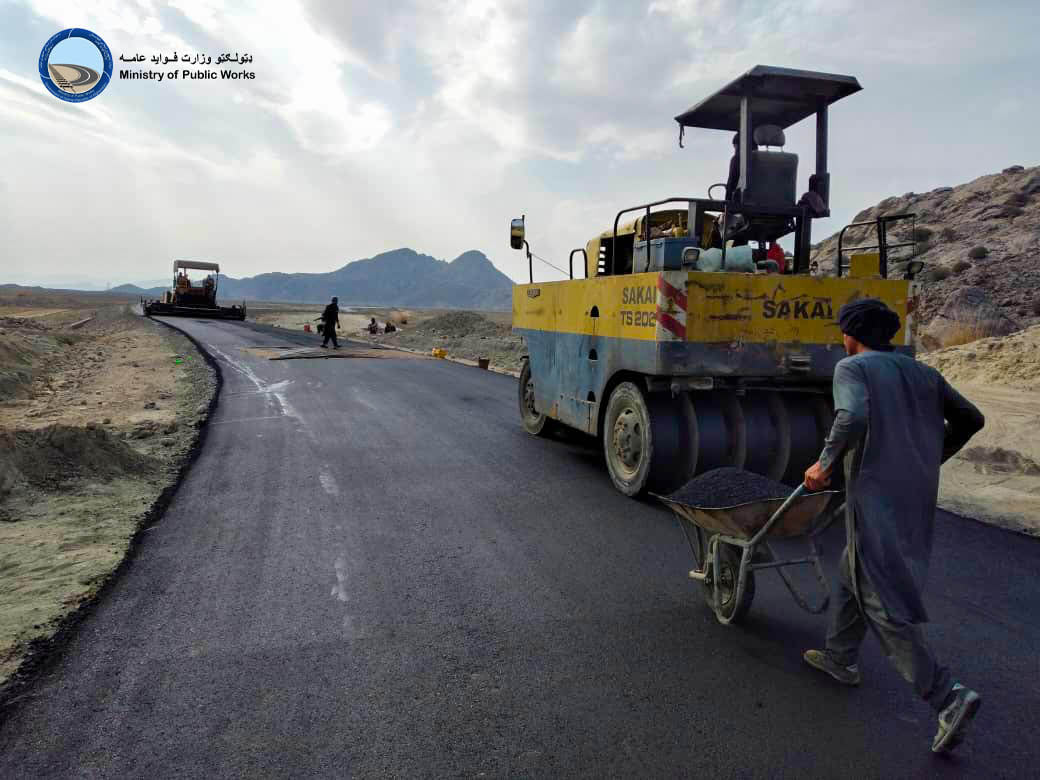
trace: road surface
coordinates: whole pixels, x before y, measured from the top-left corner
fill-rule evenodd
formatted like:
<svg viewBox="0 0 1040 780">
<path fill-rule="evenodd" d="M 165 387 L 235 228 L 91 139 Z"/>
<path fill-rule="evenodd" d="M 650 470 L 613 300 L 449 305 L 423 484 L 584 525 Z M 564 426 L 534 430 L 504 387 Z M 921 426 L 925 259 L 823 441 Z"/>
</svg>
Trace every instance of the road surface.
<svg viewBox="0 0 1040 780">
<path fill-rule="evenodd" d="M 954 759 L 935 758 L 929 752 L 935 719 L 867 639 L 861 689 L 839 688 L 802 664 L 801 652 L 820 643 L 825 621 L 799 611 L 771 572 L 762 576 L 747 626 L 732 629 L 718 625 L 685 575 L 691 566 L 674 519 L 658 505 L 626 499 L 612 488 L 597 450 L 580 439 L 542 440 L 525 435 L 518 420 L 514 379 L 443 361 L 413 359 L 269 360 L 243 349 L 282 345 L 287 334 L 232 322 L 174 320 L 218 359 L 226 382 L 203 449 L 161 522 L 148 532 L 132 563 L 25 699 L 11 704 L 0 738 L 0 777 L 326 776 L 545 776 L 938 777 L 1034 775 L 1040 755 L 1033 726 L 1040 721 L 1040 543 L 945 514 L 938 523 L 929 605 L 935 622 L 928 634 L 963 681 L 982 690 L 985 702 L 968 741 Z M 835 528 L 827 544 L 832 574 L 842 535 Z"/>
<path fill-rule="evenodd" d="M 100 73 L 88 67 L 71 64 L 50 64 L 48 67 L 52 80 L 64 91 L 75 94 L 79 94 L 87 92 L 97 84 L 101 77 Z"/>
</svg>

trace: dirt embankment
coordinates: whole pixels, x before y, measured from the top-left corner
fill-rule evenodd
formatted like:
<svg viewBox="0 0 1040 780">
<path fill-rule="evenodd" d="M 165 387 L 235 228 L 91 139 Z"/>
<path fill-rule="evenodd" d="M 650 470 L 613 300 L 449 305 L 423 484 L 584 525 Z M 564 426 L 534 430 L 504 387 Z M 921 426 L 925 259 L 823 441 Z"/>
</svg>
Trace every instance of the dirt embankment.
<svg viewBox="0 0 1040 780">
<path fill-rule="evenodd" d="M 509 371 L 520 371 L 521 357 L 526 354 L 526 347 L 519 336 L 512 334 L 511 317 L 508 313 L 480 313 L 469 311 L 454 311 L 441 313 L 419 322 L 413 327 L 403 326 L 396 332 L 377 336 L 371 340 L 384 344 L 428 352 L 434 348 L 442 348 L 452 357 L 475 361 L 481 358 L 488 358 L 492 366 Z"/>
<path fill-rule="evenodd" d="M 943 466 L 940 485 L 940 505 L 958 513 L 1040 536 L 1040 329 L 1039 325 L 1003 338 L 988 338 L 922 355 L 920 359 L 938 369 L 966 397 L 978 406 L 986 417 L 986 427 L 971 440 L 965 449 Z"/>
<path fill-rule="evenodd" d="M 51 312 L 30 305 L 0 321 L 0 480 L 0 683 L 11 675 L 34 643 L 51 635 L 62 619 L 96 591 L 125 556 L 129 541 L 160 494 L 173 480 L 191 447 L 215 389 L 215 375 L 187 339 L 162 325 L 132 314 L 126 306 L 105 306 L 86 312 L 71 298 L 66 308 Z"/>
</svg>

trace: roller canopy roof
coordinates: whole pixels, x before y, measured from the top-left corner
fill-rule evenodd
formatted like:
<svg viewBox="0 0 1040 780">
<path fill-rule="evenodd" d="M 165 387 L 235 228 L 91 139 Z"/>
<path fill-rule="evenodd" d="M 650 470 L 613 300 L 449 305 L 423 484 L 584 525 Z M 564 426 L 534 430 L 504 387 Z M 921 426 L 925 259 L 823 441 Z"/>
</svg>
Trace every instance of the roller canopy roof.
<svg viewBox="0 0 1040 780">
<path fill-rule="evenodd" d="M 219 272 L 219 265 L 215 263 L 196 261 L 177 260 L 174 264 L 174 269 L 194 269 Z"/>
<path fill-rule="evenodd" d="M 862 89 L 856 77 L 759 65 L 675 118 L 681 126 L 734 131 L 739 131 L 741 98 L 746 92 L 751 98 L 752 121 L 755 127 L 770 124 L 786 128 L 815 113 L 820 103 L 827 105 Z"/>
</svg>

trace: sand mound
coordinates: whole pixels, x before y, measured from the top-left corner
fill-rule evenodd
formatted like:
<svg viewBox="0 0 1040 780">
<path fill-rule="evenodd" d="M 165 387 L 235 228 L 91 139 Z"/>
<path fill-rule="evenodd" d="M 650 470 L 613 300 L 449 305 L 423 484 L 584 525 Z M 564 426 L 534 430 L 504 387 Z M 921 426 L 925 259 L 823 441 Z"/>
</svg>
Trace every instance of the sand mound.
<svg viewBox="0 0 1040 780">
<path fill-rule="evenodd" d="M 23 483 L 34 487 L 54 489 L 77 479 L 92 479 L 106 481 L 124 475 L 145 475 L 155 472 L 159 467 L 157 460 L 140 454 L 101 427 L 91 426 L 83 428 L 58 425 L 40 429 L 0 433 L 0 498 L 4 497 L 18 485 Z"/>
<path fill-rule="evenodd" d="M 920 355 L 919 359 L 940 371 L 951 383 L 972 382 L 1001 385 L 1034 391 L 1040 384 L 1040 325 L 1003 337 L 992 337 Z"/>
</svg>

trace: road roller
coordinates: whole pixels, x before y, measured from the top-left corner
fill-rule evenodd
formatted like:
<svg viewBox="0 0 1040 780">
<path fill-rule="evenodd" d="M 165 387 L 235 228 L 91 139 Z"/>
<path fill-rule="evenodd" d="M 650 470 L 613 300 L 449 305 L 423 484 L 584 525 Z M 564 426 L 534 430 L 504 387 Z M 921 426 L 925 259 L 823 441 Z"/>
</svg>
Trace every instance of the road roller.
<svg viewBox="0 0 1040 780">
<path fill-rule="evenodd" d="M 903 326 L 893 341 L 899 351 L 914 355 L 917 261 L 902 262 L 914 256 L 912 214 L 889 215 L 842 229 L 837 256 L 826 268 L 810 257 L 812 220 L 829 216 L 828 113 L 831 104 L 862 89 L 855 77 L 758 65 L 677 117 L 680 148 L 688 128 L 719 130 L 734 134 L 730 181 L 710 187 L 706 197 L 671 197 L 619 209 L 610 228 L 571 253 L 567 280 L 536 283 L 524 217 L 511 221 L 511 247 L 527 252 L 530 280 L 513 288 L 513 330 L 524 338 L 528 353 L 519 379 L 518 402 L 523 426 L 531 435 L 546 436 L 563 425 L 599 437 L 612 483 L 626 495 L 670 492 L 701 472 L 723 466 L 739 467 L 795 486 L 819 454 L 832 420 L 831 381 L 836 363 L 845 356 L 836 315 L 842 304 L 863 297 L 879 298 L 899 314 Z M 798 155 L 783 150 L 785 129 L 810 117 L 815 119 L 815 165 L 804 192 L 798 196 Z"/>
</svg>

